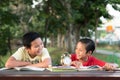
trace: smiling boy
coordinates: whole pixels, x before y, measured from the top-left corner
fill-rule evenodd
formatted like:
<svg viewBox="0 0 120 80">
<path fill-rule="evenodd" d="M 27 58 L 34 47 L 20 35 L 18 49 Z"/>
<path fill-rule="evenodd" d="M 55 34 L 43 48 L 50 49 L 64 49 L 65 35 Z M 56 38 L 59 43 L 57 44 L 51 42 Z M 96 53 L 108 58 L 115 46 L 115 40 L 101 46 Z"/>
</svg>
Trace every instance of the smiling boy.
<svg viewBox="0 0 120 80">
<path fill-rule="evenodd" d="M 71 54 L 71 61 L 72 59 L 71 65 L 73 65 L 78 68 L 81 66 L 87 66 L 98 65 L 107 70 L 111 70 L 115 68 L 115 66 L 111 64 L 104 61 L 98 59 L 93 56 L 92 55 L 95 49 L 95 44 L 93 40 L 86 38 L 84 39 L 80 39 L 77 44 L 76 46 L 75 53 L 73 54 Z"/>
<path fill-rule="evenodd" d="M 49 67 L 50 64 L 51 66 L 51 58 L 47 49 L 48 48 L 44 48 L 44 45 L 41 39 L 39 34 L 35 32 L 29 32 L 25 34 L 24 33 L 22 41 L 23 43 L 23 47 L 20 47 L 13 55 L 9 57 L 5 65 L 6 68 L 11 68 L 21 66 L 31 66 L 44 68 Z"/>
</svg>

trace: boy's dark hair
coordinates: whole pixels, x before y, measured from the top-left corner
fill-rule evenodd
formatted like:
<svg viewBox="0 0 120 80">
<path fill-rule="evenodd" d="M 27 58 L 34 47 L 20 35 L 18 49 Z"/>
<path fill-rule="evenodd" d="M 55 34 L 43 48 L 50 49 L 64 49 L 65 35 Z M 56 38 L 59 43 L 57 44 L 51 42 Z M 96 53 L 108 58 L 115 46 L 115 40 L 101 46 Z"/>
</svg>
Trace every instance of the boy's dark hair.
<svg viewBox="0 0 120 80">
<path fill-rule="evenodd" d="M 82 39 L 81 39 L 78 41 L 84 44 L 85 44 L 86 48 L 86 53 L 90 51 L 92 51 L 92 54 L 95 49 L 95 45 L 94 41 L 88 38 L 84 38 Z"/>
<path fill-rule="evenodd" d="M 24 33 L 22 40 L 24 46 L 28 48 L 32 47 L 31 46 L 31 42 L 34 40 L 41 37 L 40 36 L 37 32 L 29 32 L 25 34 Z"/>
</svg>

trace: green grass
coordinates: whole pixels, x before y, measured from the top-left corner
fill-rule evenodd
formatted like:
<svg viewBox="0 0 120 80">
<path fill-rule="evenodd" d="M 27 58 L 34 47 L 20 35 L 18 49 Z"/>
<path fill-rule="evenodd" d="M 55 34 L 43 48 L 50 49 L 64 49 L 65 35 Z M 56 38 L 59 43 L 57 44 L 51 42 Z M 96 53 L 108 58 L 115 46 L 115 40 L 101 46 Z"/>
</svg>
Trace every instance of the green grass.
<svg viewBox="0 0 120 80">
<path fill-rule="evenodd" d="M 52 64 L 55 65 L 60 65 L 60 63 L 61 55 L 66 52 L 65 50 L 61 48 L 62 49 L 56 48 L 51 47 L 49 48 L 48 49 L 48 50 L 52 59 Z M 95 53 L 93 55 L 99 59 L 103 60 L 104 61 L 108 62 L 117 63 L 120 67 L 120 58 L 116 57 L 118 56 L 111 55 L 107 55 Z M 0 67 L 4 67 L 4 65 L 6 61 L 10 55 L 9 54 L 5 56 L 2 56 L 1 59 L 3 61 L 0 61 Z M 3 63 L 2 64 L 2 62 L 3 62 Z"/>
<path fill-rule="evenodd" d="M 120 58 L 114 55 L 108 55 L 98 54 L 94 54 L 96 57 L 107 62 L 116 63 L 120 66 Z M 117 45 L 100 45 L 102 46 L 97 46 L 97 49 L 105 50 L 115 52 L 116 53 L 120 53 L 120 47 Z"/>
<path fill-rule="evenodd" d="M 53 65 L 60 65 L 60 59 L 61 55 L 65 52 L 64 49 L 48 48 L 49 51 L 51 56 Z M 107 55 L 96 53 L 95 53 L 92 55 L 99 59 L 105 61 L 105 62 L 116 63 L 120 66 L 120 58 L 114 55 Z"/>
<path fill-rule="evenodd" d="M 96 53 L 92 54 L 97 58 L 106 62 L 113 63 L 117 63 L 120 67 L 120 58 L 114 55 L 107 55 Z"/>
<path fill-rule="evenodd" d="M 52 59 L 52 65 L 60 65 L 60 62 L 61 56 L 64 52 L 65 53 L 64 49 L 60 49 L 52 48 L 48 48 L 48 50 Z"/>
<path fill-rule="evenodd" d="M 0 67 L 4 67 L 5 63 L 10 55 L 5 55 L 7 56 L 1 56 L 0 59 Z"/>
<path fill-rule="evenodd" d="M 108 50 L 114 52 L 120 53 L 120 47 L 119 47 L 116 45 L 100 45 L 102 46 L 97 46 L 97 49 Z"/>
</svg>

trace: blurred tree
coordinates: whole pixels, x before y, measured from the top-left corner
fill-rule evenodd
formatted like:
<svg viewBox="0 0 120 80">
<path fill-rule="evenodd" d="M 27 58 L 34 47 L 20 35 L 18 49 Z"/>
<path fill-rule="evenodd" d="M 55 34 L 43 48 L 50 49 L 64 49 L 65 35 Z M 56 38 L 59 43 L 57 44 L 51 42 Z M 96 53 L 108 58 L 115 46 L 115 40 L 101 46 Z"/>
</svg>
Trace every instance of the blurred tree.
<svg viewBox="0 0 120 80">
<path fill-rule="evenodd" d="M 56 45 L 61 48 L 66 48 L 68 52 L 73 53 L 76 42 L 79 40 L 80 36 L 90 37 L 91 33 L 88 31 L 96 31 L 96 29 L 98 26 L 100 22 L 99 19 L 102 15 L 107 16 L 109 16 L 106 11 L 105 8 L 107 3 L 111 3 L 115 5 L 116 3 L 120 3 L 120 1 L 118 0 L 95 0 L 43 0 L 43 4 L 36 5 L 34 9 L 30 6 L 34 3 L 33 2 L 32 0 L 16 0 L 18 1 L 10 0 L 3 0 L 1 1 L 0 10 L 0 26 L 1 24 L 0 31 L 1 34 L 0 38 L 4 40 L 5 39 L 4 43 L 9 44 L 9 46 L 7 46 L 7 49 L 10 49 L 10 44 L 11 38 L 21 37 L 25 32 L 32 31 L 36 31 L 40 33 L 43 39 L 44 36 L 45 38 L 45 47 L 47 42 L 46 42 L 48 37 L 51 39 L 53 44 L 51 44 L 56 46 Z M 7 37 L 4 33 L 3 35 L 3 31 L 8 31 L 9 34 L 7 34 Z"/>
<path fill-rule="evenodd" d="M 2 62 L 1 57 L 2 56 L 6 55 L 8 51 L 11 53 L 11 41 L 12 33 L 11 35 L 12 31 L 11 33 L 10 28 L 14 26 L 17 21 L 17 16 L 15 16 L 15 15 L 11 13 L 11 9 L 9 8 L 10 4 L 10 1 L 8 0 L 2 0 L 1 2 L 0 0 L 1 5 L 0 6 L 0 27 L 1 25 L 0 30 L 0 48 L 1 46 L 0 51 L 0 62 L 1 60 L 0 66 Z"/>
<path fill-rule="evenodd" d="M 46 6 L 47 6 L 47 10 L 46 8 L 43 8 L 43 13 L 49 16 L 46 18 L 49 23 L 49 25 L 47 27 L 47 34 L 49 38 L 50 36 L 54 46 L 56 42 L 55 39 L 57 39 L 57 43 L 58 47 L 61 47 L 66 46 L 68 52 L 73 52 L 76 43 L 80 37 L 81 36 L 90 37 L 91 33 L 88 31 L 96 31 L 96 29 L 98 26 L 100 22 L 99 21 L 99 17 L 104 16 L 108 16 L 108 15 L 105 8 L 108 3 L 112 1 L 112 0 L 107 1 L 105 0 L 95 0 L 97 1 L 89 0 L 85 1 L 81 0 L 63 0 L 65 1 L 59 0 L 48 0 Z M 63 43 L 67 45 L 65 45 L 61 44 Z M 39 14 L 40 16 L 42 15 L 40 14 Z M 45 11 L 46 10 L 48 11 Z"/>
</svg>

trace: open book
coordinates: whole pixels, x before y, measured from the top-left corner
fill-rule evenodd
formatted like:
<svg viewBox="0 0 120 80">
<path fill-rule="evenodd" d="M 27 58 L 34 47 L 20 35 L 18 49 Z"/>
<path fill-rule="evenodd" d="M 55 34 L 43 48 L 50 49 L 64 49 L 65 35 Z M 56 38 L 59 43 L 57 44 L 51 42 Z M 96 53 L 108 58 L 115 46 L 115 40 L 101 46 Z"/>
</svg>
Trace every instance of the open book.
<svg viewBox="0 0 120 80">
<path fill-rule="evenodd" d="M 114 71 L 120 71 L 120 68 L 116 68 L 114 69 L 112 70 Z"/>
<path fill-rule="evenodd" d="M 47 69 L 50 71 L 55 72 L 60 72 L 73 71 L 77 71 L 77 69 L 75 67 L 71 66 L 52 66 L 52 67 Z"/>
<path fill-rule="evenodd" d="M 77 68 L 73 66 L 53 66 L 50 68 L 47 69 L 51 71 L 54 72 L 60 72 L 73 71 L 87 71 L 100 70 L 103 68 L 97 65 L 92 65 L 94 66 L 82 66 L 79 68 Z"/>
<path fill-rule="evenodd" d="M 26 67 L 14 67 L 15 70 L 24 71 L 30 70 L 35 71 L 44 71 L 45 69 L 46 68 L 41 68 L 29 66 L 24 66 Z"/>
<path fill-rule="evenodd" d="M 101 67 L 97 65 L 92 65 L 94 66 L 82 66 L 77 70 L 80 71 L 89 71 L 98 70 L 102 70 L 102 67 Z"/>
<path fill-rule="evenodd" d="M 8 70 L 9 68 L 2 67 L 4 68 L 0 68 L 0 71 L 4 70 Z"/>
</svg>

